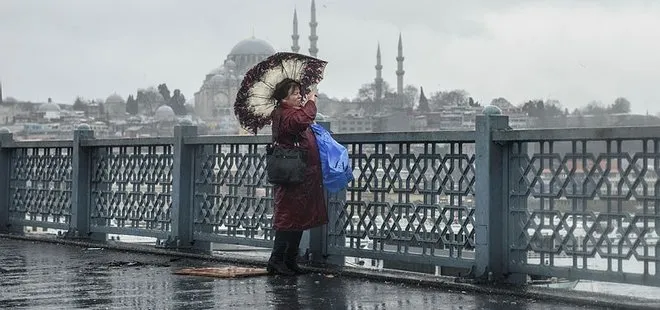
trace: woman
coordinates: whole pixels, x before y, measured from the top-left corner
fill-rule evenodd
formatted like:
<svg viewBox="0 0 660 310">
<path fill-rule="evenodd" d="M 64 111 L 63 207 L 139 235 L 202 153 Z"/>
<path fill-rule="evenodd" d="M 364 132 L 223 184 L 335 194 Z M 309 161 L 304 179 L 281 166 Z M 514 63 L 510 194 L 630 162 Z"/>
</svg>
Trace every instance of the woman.
<svg viewBox="0 0 660 310">
<path fill-rule="evenodd" d="M 275 195 L 273 224 L 275 232 L 274 244 L 267 268 L 269 274 L 293 275 L 303 273 L 297 264 L 298 250 L 303 231 L 308 229 L 326 224 L 328 220 L 323 187 L 319 153 L 317 147 L 315 136 L 309 126 L 314 122 L 317 113 L 316 100 L 317 96 L 315 92 L 311 92 L 307 97 L 307 102 L 303 105 L 299 84 L 292 79 L 286 79 L 277 85 L 273 97 L 278 103 L 272 114 L 272 129 L 273 141 L 277 140 L 282 147 L 294 147 L 294 141 L 307 151 L 305 180 L 302 184 L 284 185 L 275 186 Z"/>
</svg>

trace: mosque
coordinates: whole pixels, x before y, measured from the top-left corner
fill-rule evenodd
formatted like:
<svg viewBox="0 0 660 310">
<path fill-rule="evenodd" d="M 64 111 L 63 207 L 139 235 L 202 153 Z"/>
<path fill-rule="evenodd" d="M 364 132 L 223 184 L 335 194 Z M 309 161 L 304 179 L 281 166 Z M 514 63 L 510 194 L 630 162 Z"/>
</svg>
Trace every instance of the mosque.
<svg viewBox="0 0 660 310">
<path fill-rule="evenodd" d="M 199 90 L 194 95 L 194 109 L 197 115 L 203 119 L 212 129 L 214 133 L 224 133 L 228 134 L 237 133 L 239 126 L 233 112 L 233 103 L 245 73 L 256 64 L 277 52 L 267 41 L 252 37 L 237 43 L 231 50 L 221 66 L 210 71 L 205 77 Z M 316 58 L 319 52 L 318 45 L 316 10 L 315 1 L 311 1 L 311 11 L 309 43 L 309 55 Z M 404 73 L 401 37 L 399 37 L 397 63 L 397 94 L 402 95 L 404 86 L 403 81 Z M 383 91 L 382 67 L 380 56 L 380 47 L 378 45 L 375 83 L 376 87 L 376 101 L 382 99 Z M 298 19 L 296 10 L 294 8 L 293 17 L 293 31 L 291 37 L 292 41 L 291 52 L 299 53 L 301 48 L 299 44 L 300 35 L 298 31 Z"/>
</svg>

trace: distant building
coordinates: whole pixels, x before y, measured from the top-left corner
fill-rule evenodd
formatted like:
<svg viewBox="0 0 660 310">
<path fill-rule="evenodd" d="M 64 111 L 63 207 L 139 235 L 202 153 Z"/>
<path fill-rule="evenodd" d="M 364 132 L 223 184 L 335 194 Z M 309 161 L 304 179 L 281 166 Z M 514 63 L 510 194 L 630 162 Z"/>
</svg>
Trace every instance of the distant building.
<svg viewBox="0 0 660 310">
<path fill-rule="evenodd" d="M 42 118 L 49 120 L 55 120 L 60 118 L 61 114 L 61 108 L 49 98 L 47 102 L 39 106 L 38 111 L 38 112 Z"/>
<path fill-rule="evenodd" d="M 234 115 L 233 105 L 245 73 L 251 68 L 276 52 L 272 45 L 265 41 L 257 38 L 251 37 L 237 43 L 231 50 L 221 66 L 210 71 L 205 77 L 199 90 L 194 95 L 194 109 L 197 115 L 207 122 L 212 133 L 220 134 L 237 134 L 242 132 Z M 312 1 L 311 8 L 310 37 L 309 35 L 310 45 L 309 51 L 310 55 L 316 57 L 318 53 L 316 29 L 317 27 L 315 2 Z M 299 43 L 297 13 L 294 9 L 293 30 L 293 44 L 291 48 L 293 52 L 299 52 L 300 48 Z M 260 131 L 270 133 L 269 129 L 264 128 Z"/>
<path fill-rule="evenodd" d="M 253 37 L 242 41 L 236 44 L 227 57 L 223 65 L 207 74 L 199 91 L 194 94 L 195 109 L 196 113 L 206 120 L 219 120 L 228 115 L 233 116 L 233 106 L 236 96 L 244 75 L 249 69 L 261 61 L 275 53 L 275 49 L 267 42 Z"/>
<path fill-rule="evenodd" d="M 114 93 L 107 97 L 104 104 L 104 109 L 107 117 L 111 119 L 124 118 L 126 117 L 126 101 L 118 94 Z"/>
</svg>

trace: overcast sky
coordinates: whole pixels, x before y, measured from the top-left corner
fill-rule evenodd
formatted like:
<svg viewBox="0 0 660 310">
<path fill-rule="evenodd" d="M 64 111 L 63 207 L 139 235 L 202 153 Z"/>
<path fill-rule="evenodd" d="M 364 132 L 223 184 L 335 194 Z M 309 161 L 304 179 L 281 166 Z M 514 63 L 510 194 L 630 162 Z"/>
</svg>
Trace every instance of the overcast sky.
<svg viewBox="0 0 660 310">
<path fill-rule="evenodd" d="M 517 104 L 529 99 L 555 99 L 571 109 L 594 100 L 609 104 L 618 96 L 628 97 L 635 112 L 660 113 L 660 1 L 626 0 L 503 0 L 465 1 L 443 0 L 317 0 L 319 57 L 330 61 L 320 90 L 334 97 L 354 97 L 360 85 L 373 81 L 377 41 L 381 44 L 385 79 L 392 85 L 396 85 L 396 45 L 399 32 L 403 35 L 405 63 L 405 83 L 424 87 L 426 92 L 463 88 L 482 103 L 501 96 Z M 138 89 L 166 82 L 171 89 L 179 87 L 188 99 L 198 90 L 206 73 L 221 64 L 235 43 L 252 35 L 267 40 L 278 50 L 290 50 L 293 7 L 298 9 L 302 50 L 308 51 L 309 0 L 56 0 L 1 0 L 0 5 L 0 75 L 5 96 L 44 102 L 49 96 L 59 102 L 72 102 L 77 95 L 92 98 L 104 98 L 115 91 L 124 97 Z"/>
</svg>

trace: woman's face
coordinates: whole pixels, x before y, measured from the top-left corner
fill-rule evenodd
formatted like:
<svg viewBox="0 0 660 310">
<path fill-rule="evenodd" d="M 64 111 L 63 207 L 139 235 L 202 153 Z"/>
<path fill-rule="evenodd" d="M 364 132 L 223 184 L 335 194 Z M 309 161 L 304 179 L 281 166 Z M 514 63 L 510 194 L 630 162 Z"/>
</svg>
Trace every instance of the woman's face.
<svg viewBox="0 0 660 310">
<path fill-rule="evenodd" d="M 302 105 L 302 98 L 300 92 L 299 86 L 295 86 L 290 89 L 287 97 L 282 100 L 282 104 L 283 103 L 288 106 L 294 107 L 298 107 Z"/>
</svg>

